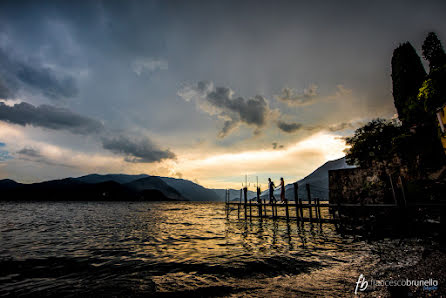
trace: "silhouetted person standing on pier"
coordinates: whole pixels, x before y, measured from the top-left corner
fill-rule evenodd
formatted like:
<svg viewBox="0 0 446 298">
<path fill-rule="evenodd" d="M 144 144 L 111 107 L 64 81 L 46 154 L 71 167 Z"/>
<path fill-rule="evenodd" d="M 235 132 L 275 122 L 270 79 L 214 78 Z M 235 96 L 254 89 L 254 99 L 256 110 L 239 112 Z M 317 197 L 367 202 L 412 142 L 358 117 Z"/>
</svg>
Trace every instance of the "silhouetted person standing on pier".
<svg viewBox="0 0 446 298">
<path fill-rule="evenodd" d="M 285 203 L 285 186 L 283 177 L 281 177 L 280 180 L 280 185 L 281 193 L 280 195 L 281 203 Z"/>
<path fill-rule="evenodd" d="M 270 203 L 275 202 L 273 203 L 277 202 L 277 201 L 274 195 L 274 190 L 275 186 L 274 182 L 271 181 L 271 178 L 268 178 L 269 186 L 269 199 Z"/>
</svg>

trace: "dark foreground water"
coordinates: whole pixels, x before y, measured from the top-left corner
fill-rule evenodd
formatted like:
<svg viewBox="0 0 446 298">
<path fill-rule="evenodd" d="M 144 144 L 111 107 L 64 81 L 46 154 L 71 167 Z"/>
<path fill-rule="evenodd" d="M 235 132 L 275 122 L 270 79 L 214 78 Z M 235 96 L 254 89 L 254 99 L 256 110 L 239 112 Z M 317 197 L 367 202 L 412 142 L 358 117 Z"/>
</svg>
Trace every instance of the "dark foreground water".
<svg viewBox="0 0 446 298">
<path fill-rule="evenodd" d="M 373 264 L 374 247 L 363 241 L 340 237 L 330 224 L 321 228 L 307 224 L 301 229 L 294 221 L 289 224 L 283 221 L 240 221 L 234 218 L 226 220 L 223 203 L 179 203 L 161 202 L 143 203 L 121 202 L 69 202 L 25 203 L 0 202 L 0 295 L 61 296 L 260 296 L 292 296 L 313 295 L 338 296 L 353 295 L 358 275 Z"/>
</svg>

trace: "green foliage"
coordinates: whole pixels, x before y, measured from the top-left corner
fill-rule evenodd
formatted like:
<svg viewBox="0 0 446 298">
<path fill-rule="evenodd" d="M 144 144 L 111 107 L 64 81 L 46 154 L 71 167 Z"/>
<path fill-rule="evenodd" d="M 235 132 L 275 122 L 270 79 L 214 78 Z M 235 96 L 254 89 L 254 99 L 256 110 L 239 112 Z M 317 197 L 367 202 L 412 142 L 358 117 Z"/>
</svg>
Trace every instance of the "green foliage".
<svg viewBox="0 0 446 298">
<path fill-rule="evenodd" d="M 446 162 L 446 157 L 440 141 L 440 132 L 438 125 L 436 114 L 437 110 L 446 104 L 446 63 L 442 67 L 438 66 L 433 69 L 432 68 L 427 80 L 424 81 L 422 86 L 419 91 L 418 98 L 419 101 L 424 107 L 427 118 L 423 126 L 417 133 L 421 140 L 420 144 L 430 144 L 430 146 L 425 146 L 420 149 L 422 160 L 427 166 L 433 168 Z"/>
<path fill-rule="evenodd" d="M 431 97 L 435 94 L 437 93 L 436 90 L 433 85 L 432 79 L 428 78 L 430 79 L 425 80 L 419 90 L 418 99 L 421 100 L 426 100 Z"/>
<path fill-rule="evenodd" d="M 430 32 L 426 38 L 422 46 L 422 50 L 423 56 L 429 63 L 430 69 L 430 73 L 439 67 L 441 67 L 444 65 L 446 56 L 444 50 L 440 41 L 437 36 L 434 32 Z"/>
<path fill-rule="evenodd" d="M 439 71 L 434 71 L 427 80 L 424 81 L 422 86 L 419 90 L 418 99 L 423 105 L 425 109 L 430 115 L 434 115 L 437 109 L 441 107 L 446 101 L 446 92 L 445 88 L 446 76 L 446 71 L 443 70 L 441 74 Z"/>
<path fill-rule="evenodd" d="M 394 154 L 394 139 L 402 135 L 402 126 L 397 122 L 378 118 L 373 120 L 362 127 L 358 128 L 355 132 L 354 136 L 346 138 L 346 144 L 352 147 L 346 150 L 346 159 L 348 164 L 361 166 L 362 167 L 368 167 L 372 165 L 374 161 L 380 162 L 392 159 Z"/>
<path fill-rule="evenodd" d="M 415 124 L 422 123 L 424 120 L 423 113 L 423 105 L 417 100 L 417 96 L 424 80 L 426 76 L 426 73 L 420 59 L 412 45 L 408 42 L 402 44 L 394 50 L 391 63 L 392 65 L 392 79 L 394 103 L 398 113 L 399 118 L 402 122 L 404 126 L 409 127 Z"/>
</svg>

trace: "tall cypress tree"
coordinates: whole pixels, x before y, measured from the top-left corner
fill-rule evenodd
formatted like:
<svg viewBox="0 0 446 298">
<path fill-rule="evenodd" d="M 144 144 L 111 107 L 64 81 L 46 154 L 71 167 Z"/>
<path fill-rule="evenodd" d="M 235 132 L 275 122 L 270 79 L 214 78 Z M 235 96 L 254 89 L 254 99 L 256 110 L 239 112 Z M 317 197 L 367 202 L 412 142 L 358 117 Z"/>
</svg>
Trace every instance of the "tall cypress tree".
<svg viewBox="0 0 446 298">
<path fill-rule="evenodd" d="M 446 62 L 446 55 L 442 46 L 441 42 L 437 36 L 434 32 L 429 32 L 427 36 L 423 43 L 422 48 L 423 57 L 429 62 L 430 72 L 431 73 L 440 67 L 443 67 Z"/>
<path fill-rule="evenodd" d="M 430 72 L 420 89 L 418 98 L 425 108 L 425 110 L 430 117 L 430 122 L 426 120 L 426 128 L 423 132 L 427 141 L 423 141 L 427 144 L 430 143 L 431 152 L 425 152 L 426 160 L 432 165 L 440 166 L 446 164 L 446 156 L 442 147 L 440 139 L 438 136 L 438 124 L 436 116 L 437 109 L 443 106 L 446 102 L 446 56 L 441 43 L 435 33 L 431 32 L 427 35 L 422 47 L 423 56 L 429 63 Z M 431 141 L 427 140 L 427 139 L 430 134 Z"/>
<path fill-rule="evenodd" d="M 408 42 L 407 42 L 400 45 L 394 50 L 391 63 L 392 67 L 392 78 L 394 103 L 398 113 L 399 118 L 405 127 L 409 127 L 423 122 L 424 115 L 423 107 L 417 99 L 418 92 L 422 84 L 426 77 L 426 72 L 422 64 L 420 59 L 412 45 Z"/>
<path fill-rule="evenodd" d="M 423 102 L 427 112 L 435 114 L 437 109 L 446 103 L 446 55 L 440 40 L 434 32 L 430 32 L 427 36 L 423 44 L 422 49 L 424 58 L 429 62 L 430 70 L 429 76 L 427 78 L 424 82 L 418 96 L 419 100 Z"/>
</svg>

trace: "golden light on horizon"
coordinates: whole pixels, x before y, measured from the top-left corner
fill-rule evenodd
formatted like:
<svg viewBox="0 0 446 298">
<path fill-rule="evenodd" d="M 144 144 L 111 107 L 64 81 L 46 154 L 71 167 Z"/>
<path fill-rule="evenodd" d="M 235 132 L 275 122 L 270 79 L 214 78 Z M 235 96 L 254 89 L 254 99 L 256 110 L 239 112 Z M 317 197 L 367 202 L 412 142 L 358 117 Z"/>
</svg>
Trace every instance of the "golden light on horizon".
<svg viewBox="0 0 446 298">
<path fill-rule="evenodd" d="M 344 156 L 345 142 L 337 135 L 321 132 L 287 147 L 282 149 L 269 149 L 251 150 L 238 153 L 227 153 L 204 157 L 200 159 L 199 157 L 195 158 L 182 159 L 181 156 L 174 166 L 176 172 L 181 172 L 186 179 L 194 180 L 198 180 L 202 186 L 212 188 L 240 188 L 240 178 L 246 174 L 251 176 L 256 175 L 262 177 L 268 175 L 275 176 L 279 175 L 288 177 L 296 180 L 302 178 L 321 165 L 325 162 L 329 160 L 340 158 Z"/>
</svg>

